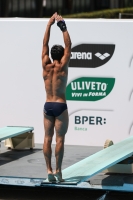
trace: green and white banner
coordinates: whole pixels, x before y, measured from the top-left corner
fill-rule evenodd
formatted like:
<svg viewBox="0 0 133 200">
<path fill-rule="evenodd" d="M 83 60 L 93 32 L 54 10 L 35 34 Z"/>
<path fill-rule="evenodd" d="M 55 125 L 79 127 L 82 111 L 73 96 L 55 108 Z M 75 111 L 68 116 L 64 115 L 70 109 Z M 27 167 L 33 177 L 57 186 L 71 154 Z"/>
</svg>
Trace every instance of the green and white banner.
<svg viewBox="0 0 133 200">
<path fill-rule="evenodd" d="M 97 101 L 106 97 L 112 90 L 114 86 L 115 80 L 114 78 L 110 78 L 88 77 L 82 77 L 77 79 L 72 81 L 72 82 L 68 84 L 66 91 L 66 96 L 67 100 L 78 101 Z"/>
</svg>

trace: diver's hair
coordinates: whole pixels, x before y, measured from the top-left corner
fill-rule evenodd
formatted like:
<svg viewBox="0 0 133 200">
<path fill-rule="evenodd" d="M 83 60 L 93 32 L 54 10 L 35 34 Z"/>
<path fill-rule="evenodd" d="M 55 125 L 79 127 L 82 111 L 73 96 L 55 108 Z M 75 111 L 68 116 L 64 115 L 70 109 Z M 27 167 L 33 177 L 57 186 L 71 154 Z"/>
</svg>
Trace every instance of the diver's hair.
<svg viewBox="0 0 133 200">
<path fill-rule="evenodd" d="M 61 60 L 62 56 L 63 58 L 64 52 L 64 48 L 60 45 L 54 45 L 51 49 L 51 56 L 53 60 Z"/>
</svg>

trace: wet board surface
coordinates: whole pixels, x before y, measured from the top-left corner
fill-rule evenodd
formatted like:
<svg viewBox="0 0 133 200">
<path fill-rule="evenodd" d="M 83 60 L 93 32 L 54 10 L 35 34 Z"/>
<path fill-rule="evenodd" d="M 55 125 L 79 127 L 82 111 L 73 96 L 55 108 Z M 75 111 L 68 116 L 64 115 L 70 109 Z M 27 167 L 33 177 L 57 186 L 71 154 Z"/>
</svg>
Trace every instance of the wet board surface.
<svg viewBox="0 0 133 200">
<path fill-rule="evenodd" d="M 49 184 L 62 185 L 77 185 L 77 181 L 74 181 L 66 180 L 63 182 L 56 181 L 50 182 L 49 183 L 48 179 L 44 180 L 41 182 L 41 185 Z"/>
<path fill-rule="evenodd" d="M 128 138 L 120 142 L 102 150 L 80 161 L 67 168 L 62 171 L 63 179 L 65 179 L 66 183 L 71 182 L 76 184 L 87 180 L 96 174 L 97 174 L 105 169 L 106 169 L 127 158 L 133 155 L 133 135 L 132 137 L 128 137 Z"/>
<path fill-rule="evenodd" d="M 0 177 L 0 186 L 1 184 L 4 185 L 13 185 L 22 186 L 26 186 L 35 187 L 35 185 L 40 184 L 43 179 L 37 178 L 31 178 L 17 177 L 10 177 L 6 176 L 8 177 Z"/>
<path fill-rule="evenodd" d="M 28 127 L 14 126 L 8 126 L 6 127 L 0 128 L 0 141 L 4 140 L 8 138 L 15 137 L 16 136 L 24 133 L 33 131 L 35 129 L 32 127 Z"/>
</svg>

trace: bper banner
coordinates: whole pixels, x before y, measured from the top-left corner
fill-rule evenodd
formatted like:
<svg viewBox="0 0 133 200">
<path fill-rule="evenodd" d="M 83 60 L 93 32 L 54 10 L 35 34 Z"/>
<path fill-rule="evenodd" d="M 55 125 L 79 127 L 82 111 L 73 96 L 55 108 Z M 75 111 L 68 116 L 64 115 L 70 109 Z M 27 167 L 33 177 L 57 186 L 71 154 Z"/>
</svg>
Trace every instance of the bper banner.
<svg viewBox="0 0 133 200">
<path fill-rule="evenodd" d="M 91 20 L 69 19 L 65 19 L 72 42 L 71 58 L 69 63 L 68 80 L 66 90 L 66 94 L 69 116 L 69 126 L 65 141 L 65 145 L 76 145 L 99 146 L 103 146 L 107 138 L 114 141 L 114 143 L 118 142 L 133 134 L 133 45 L 132 39 L 133 27 L 133 22 L 130 20 L 115 20 L 95 19 Z M 0 62 L 0 89 L 1 93 L 0 114 L 0 127 L 7 126 L 33 126 L 35 130 L 35 143 L 43 143 L 44 136 L 43 121 L 43 108 L 46 98 L 45 90 L 42 75 L 42 70 L 41 55 L 43 38 L 48 19 L 5 19 L 0 21 L 0 53 L 1 57 Z M 51 29 L 51 33 L 49 45 L 50 49 L 55 44 L 60 44 L 64 46 L 62 33 L 55 23 Z M 55 135 L 53 142 L 55 144 Z"/>
</svg>

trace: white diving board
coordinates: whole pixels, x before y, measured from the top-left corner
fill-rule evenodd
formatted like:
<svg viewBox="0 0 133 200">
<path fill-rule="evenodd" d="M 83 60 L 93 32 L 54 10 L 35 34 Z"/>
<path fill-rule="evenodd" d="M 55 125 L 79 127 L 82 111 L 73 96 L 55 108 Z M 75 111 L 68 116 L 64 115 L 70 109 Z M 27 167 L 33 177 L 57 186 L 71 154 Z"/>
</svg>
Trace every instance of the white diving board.
<svg viewBox="0 0 133 200">
<path fill-rule="evenodd" d="M 112 166 L 129 157 L 133 155 L 133 135 L 132 137 L 128 137 L 128 138 L 120 142 L 102 150 L 82 160 L 67 168 L 62 171 L 63 179 L 65 179 L 65 182 L 63 183 L 64 185 L 66 181 L 67 185 L 70 181 L 70 183 L 74 183 L 76 184 L 87 180 L 93 176 L 106 169 Z"/>
<path fill-rule="evenodd" d="M 8 126 L 6 127 L 0 128 L 0 141 L 10 138 L 17 136 L 24 133 L 31 132 L 35 129 L 32 127 L 25 127 L 21 126 L 23 127 L 19 126 Z"/>
</svg>

